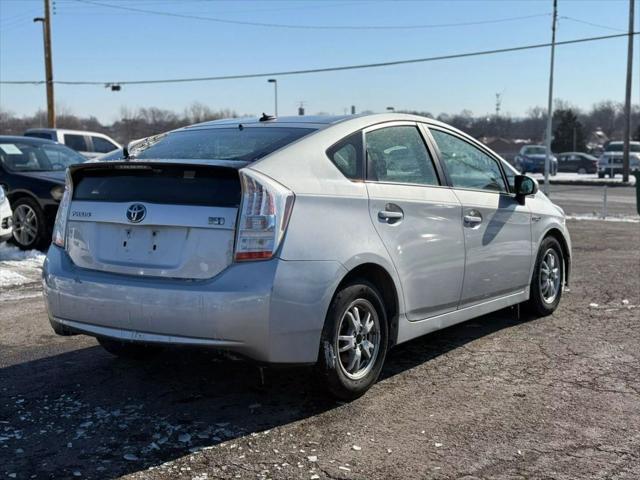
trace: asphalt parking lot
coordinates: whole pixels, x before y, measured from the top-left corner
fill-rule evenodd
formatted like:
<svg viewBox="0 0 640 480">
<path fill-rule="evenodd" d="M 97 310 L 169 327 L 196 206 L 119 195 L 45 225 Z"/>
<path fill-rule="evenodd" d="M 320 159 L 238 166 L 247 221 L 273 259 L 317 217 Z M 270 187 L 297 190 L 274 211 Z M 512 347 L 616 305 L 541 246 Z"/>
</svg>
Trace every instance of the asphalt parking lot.
<svg viewBox="0 0 640 480">
<path fill-rule="evenodd" d="M 410 342 L 393 351 L 377 385 L 362 398 L 347 405 L 324 398 L 309 369 L 259 369 L 253 365 L 190 351 L 169 352 L 150 362 L 116 360 L 86 337 L 55 337 L 48 325 L 42 300 L 37 296 L 0 302 L 0 476 L 8 478 L 205 478 L 466 478 L 601 478 L 634 479 L 640 478 L 640 274 L 640 229 L 638 223 L 571 221 L 570 226 L 574 243 L 574 272 L 571 288 L 555 315 L 545 318 L 519 318 L 515 309 L 504 310 Z"/>
</svg>

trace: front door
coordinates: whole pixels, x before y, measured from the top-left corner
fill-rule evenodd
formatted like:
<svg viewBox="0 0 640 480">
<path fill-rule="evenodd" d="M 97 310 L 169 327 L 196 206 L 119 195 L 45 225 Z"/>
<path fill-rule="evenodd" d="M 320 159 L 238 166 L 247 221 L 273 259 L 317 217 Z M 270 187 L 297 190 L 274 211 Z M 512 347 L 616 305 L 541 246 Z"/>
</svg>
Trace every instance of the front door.
<svg viewBox="0 0 640 480">
<path fill-rule="evenodd" d="M 528 206 L 519 204 L 510 193 L 498 160 L 485 151 L 463 139 L 454 133 L 432 128 L 431 133 L 439 149 L 440 157 L 456 196 L 462 204 L 462 219 L 466 253 L 465 272 L 460 307 L 462 308 L 524 289 L 528 285 L 532 253 L 531 230 L 531 215 Z"/>
<path fill-rule="evenodd" d="M 417 125 L 410 123 L 394 123 L 365 131 L 367 162 L 367 184 L 371 219 L 393 262 L 401 282 L 405 303 L 406 314 L 409 320 L 418 320 L 455 310 L 459 301 L 464 273 L 464 242 L 461 221 L 461 205 L 451 189 L 440 185 L 440 178 Z"/>
</svg>

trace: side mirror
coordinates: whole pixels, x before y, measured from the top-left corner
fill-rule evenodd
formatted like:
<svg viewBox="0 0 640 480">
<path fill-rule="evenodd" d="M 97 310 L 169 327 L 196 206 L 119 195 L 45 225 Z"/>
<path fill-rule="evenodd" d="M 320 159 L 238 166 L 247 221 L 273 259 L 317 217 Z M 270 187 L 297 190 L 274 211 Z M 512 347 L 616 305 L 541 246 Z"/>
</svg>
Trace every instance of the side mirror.
<svg viewBox="0 0 640 480">
<path fill-rule="evenodd" d="M 534 179 L 528 176 L 524 175 L 516 175 L 514 178 L 515 193 L 516 199 L 521 205 L 524 205 L 526 196 L 533 195 L 537 193 L 539 189 L 538 182 Z"/>
</svg>

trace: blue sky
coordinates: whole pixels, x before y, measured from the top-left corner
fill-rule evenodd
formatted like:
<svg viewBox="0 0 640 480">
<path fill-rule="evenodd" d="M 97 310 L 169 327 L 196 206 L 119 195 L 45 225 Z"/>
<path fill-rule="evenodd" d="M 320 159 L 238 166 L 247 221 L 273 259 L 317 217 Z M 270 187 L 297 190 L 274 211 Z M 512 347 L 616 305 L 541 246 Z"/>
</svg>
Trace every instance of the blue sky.
<svg viewBox="0 0 640 480">
<path fill-rule="evenodd" d="M 399 30 L 339 30 L 291 29 L 236 25 L 131 12 L 69 0 L 55 0 L 55 14 L 52 18 L 54 73 L 55 79 L 102 81 L 208 76 L 311 68 L 424 57 L 549 42 L 552 0 L 447 1 L 303 0 L 262 1 L 174 0 L 94 0 L 103 3 L 157 11 L 254 22 L 305 25 L 403 25 L 460 23 L 539 15 L 533 18 L 477 25 Z M 403 109 L 453 113 L 466 109 L 478 115 L 494 112 L 496 92 L 503 93 L 502 111 L 518 117 L 534 105 L 546 106 L 549 57 L 547 48 L 496 55 L 375 69 L 279 77 L 280 115 L 295 114 L 298 102 L 304 100 L 308 113 L 341 113 L 352 104 L 361 110 L 383 111 L 387 106 Z M 126 86 L 116 94 L 100 86 L 56 86 L 56 104 L 78 115 L 93 115 L 107 123 L 117 118 L 122 107 L 159 107 L 180 111 L 197 100 L 215 109 L 228 108 L 245 115 L 273 111 L 273 86 L 263 78 L 253 79 L 165 85 Z M 557 48 L 556 53 L 556 75 L 555 96 L 584 109 L 601 100 L 624 100 L 627 40 L 623 38 Z M 42 0 L 0 0 L 0 78 L 4 80 L 44 79 L 41 27 L 31 19 L 42 14 Z M 622 33 L 628 26 L 628 0 L 559 0 L 558 40 Z M 0 85 L 0 109 L 28 115 L 45 106 L 45 86 Z M 636 104 L 640 96 L 640 43 L 636 37 L 633 100 Z M 565 17 L 602 25 L 595 27 Z M 636 26 L 640 12 L 636 3 Z"/>
</svg>

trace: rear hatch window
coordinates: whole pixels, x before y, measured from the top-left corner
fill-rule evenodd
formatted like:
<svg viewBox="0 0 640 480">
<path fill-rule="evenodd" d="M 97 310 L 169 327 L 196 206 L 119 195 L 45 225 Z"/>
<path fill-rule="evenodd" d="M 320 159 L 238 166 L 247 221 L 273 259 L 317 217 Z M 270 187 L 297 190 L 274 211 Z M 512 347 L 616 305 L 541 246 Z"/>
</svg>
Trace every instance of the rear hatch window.
<svg viewBox="0 0 640 480">
<path fill-rule="evenodd" d="M 149 138 L 133 146 L 130 150 L 130 155 L 138 159 L 236 160 L 236 161 L 253 162 L 315 131 L 315 129 L 307 128 L 283 127 L 242 127 L 240 123 L 237 127 L 221 128 L 197 128 L 180 130 Z"/>
<path fill-rule="evenodd" d="M 73 199 L 79 201 L 106 202 L 144 202 L 160 204 L 216 206 L 225 207 L 237 207 L 240 201 L 241 188 L 237 171 L 231 168 L 191 165 L 148 165 L 124 166 L 108 166 L 83 170 L 82 175 L 74 185 Z"/>
</svg>

